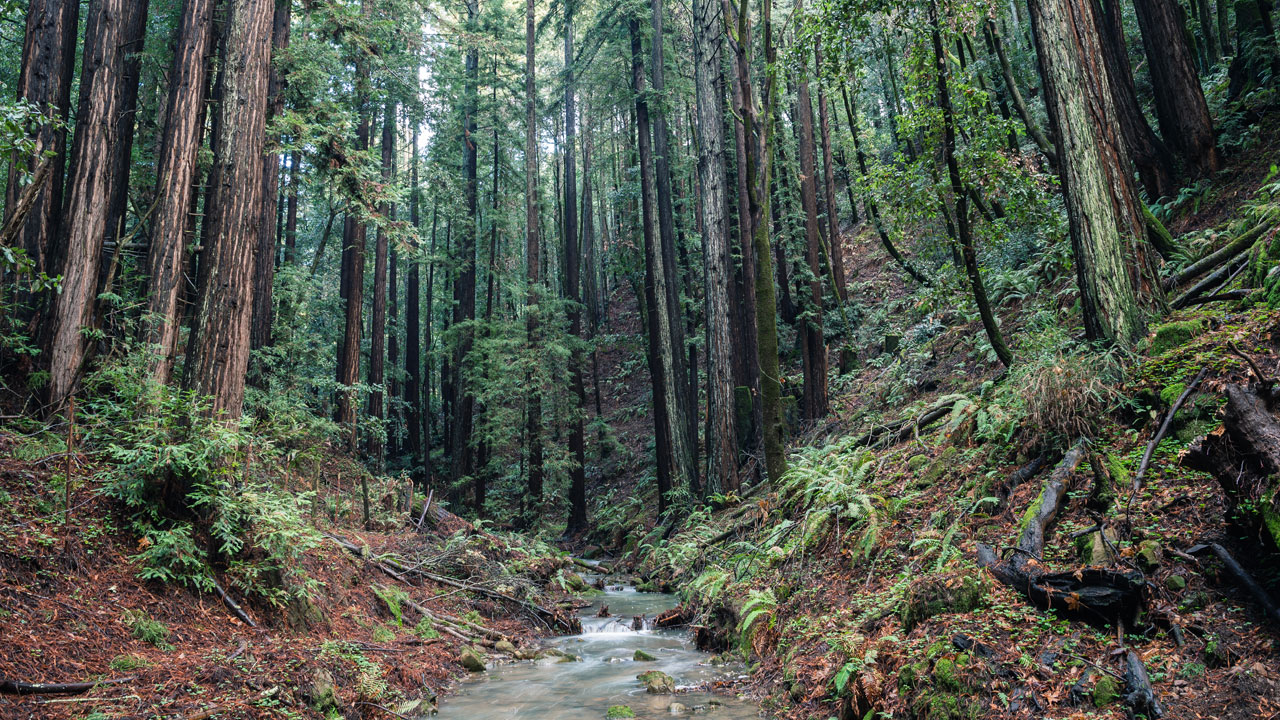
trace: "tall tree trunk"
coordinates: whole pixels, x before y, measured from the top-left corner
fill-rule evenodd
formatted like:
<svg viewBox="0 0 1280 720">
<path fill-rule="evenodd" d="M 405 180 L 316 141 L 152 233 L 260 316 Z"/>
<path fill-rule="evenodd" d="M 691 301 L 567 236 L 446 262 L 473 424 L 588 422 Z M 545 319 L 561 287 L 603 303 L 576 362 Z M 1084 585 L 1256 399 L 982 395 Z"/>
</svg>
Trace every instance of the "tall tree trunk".
<svg viewBox="0 0 1280 720">
<path fill-rule="evenodd" d="M 1053 168 L 1057 168 L 1058 161 L 1053 142 L 1042 132 L 1035 122 L 1019 87 L 1011 64 L 1004 48 L 1003 41 L 993 21 L 988 21 L 986 30 L 989 44 L 995 53 L 999 62 L 1005 87 L 1023 124 L 1028 135 Z"/>
<path fill-rule="evenodd" d="M 476 282 L 477 278 L 475 258 L 478 224 L 476 118 L 478 99 L 478 46 L 469 43 L 465 56 L 464 101 L 462 149 L 466 219 L 454 252 L 455 267 L 453 322 L 455 327 L 475 319 Z M 470 386 L 469 374 L 465 369 L 473 342 L 473 333 L 467 326 L 459 329 L 454 347 L 452 369 L 453 418 L 451 431 L 452 477 L 455 484 L 473 475 L 473 454 L 471 449 L 472 411 L 474 407 L 474 392 Z M 479 0 L 466 0 L 466 27 L 474 28 L 479 16 Z M 478 504 L 483 498 L 475 498 Z"/>
<path fill-rule="evenodd" d="M 1138 101 L 1124 35 L 1122 12 L 1119 0 L 1101 0 L 1097 16 L 1101 24 L 1099 31 L 1104 61 L 1111 79 L 1110 85 L 1125 143 L 1144 187 L 1152 201 L 1177 191 L 1177 186 L 1174 179 L 1173 156 L 1162 140 L 1154 133 Z"/>
<path fill-rule="evenodd" d="M 632 87 L 635 97 L 635 120 L 638 156 L 640 170 L 641 212 L 639 223 L 642 231 L 645 262 L 644 301 L 648 340 L 648 358 L 653 394 L 659 504 L 659 515 L 667 510 L 667 494 L 682 476 L 678 470 L 674 436 L 686 427 L 676 414 L 676 390 L 673 379 L 674 371 L 668 339 L 671 319 L 667 311 L 662 266 L 662 255 L 654 229 L 655 212 L 652 185 L 652 153 L 648 106 L 645 97 L 645 80 L 638 20 L 633 16 L 628 19 L 632 56 Z"/>
<path fill-rule="evenodd" d="M 707 382 L 709 407 L 707 436 L 708 460 L 706 486 L 708 492 L 732 492 L 739 489 L 740 481 L 737 464 L 737 441 L 735 426 L 734 382 L 731 357 L 733 351 L 729 300 L 733 266 L 728 237 L 728 206 L 723 136 L 724 120 L 723 97 L 714 83 L 720 72 L 722 17 L 712 0 L 694 0 L 693 13 L 695 89 L 699 135 L 698 156 L 698 181 L 702 197 L 698 207 L 704 245 L 705 319 L 708 350 Z"/>
<path fill-rule="evenodd" d="M 149 1 L 139 0 L 125 4 L 125 15 L 122 19 L 124 40 L 121 78 L 119 82 L 120 95 L 116 134 L 118 141 L 112 151 L 112 195 L 107 217 L 105 243 L 113 248 L 107 255 L 118 260 L 120 253 L 119 243 L 124 241 L 124 227 L 128 208 L 129 188 L 140 76 L 141 56 L 144 45 Z M 105 268 L 99 288 L 108 292 L 112 280 L 110 271 Z"/>
<path fill-rule="evenodd" d="M 283 157 L 279 150 L 280 138 L 278 133 L 268 140 L 268 152 L 262 159 L 262 216 L 256 253 L 251 349 L 256 350 L 270 345 L 274 306 L 273 291 L 277 243 L 276 222 L 280 169 Z M 269 73 L 267 107 L 267 123 L 284 111 L 284 81 L 277 65 L 279 55 L 289 46 L 292 0 L 275 0 L 271 35 L 272 57 Z"/>
<path fill-rule="evenodd" d="M 1086 335 L 1128 347 L 1145 333 L 1146 306 L 1161 302 L 1159 285 L 1143 235 L 1143 220 L 1122 136 L 1101 46 L 1094 3 L 1090 0 L 1030 0 L 1030 18 L 1039 51 L 1039 64 L 1059 161 L 1059 173 L 1064 190 Z"/>
<path fill-rule="evenodd" d="M 388 225 L 391 221 L 392 205 L 384 202 L 378 211 L 381 217 L 376 233 L 373 290 L 368 381 L 370 387 L 369 414 L 377 423 L 386 418 L 384 403 L 385 364 L 388 263 Z M 380 147 L 381 153 L 381 175 L 384 186 L 391 182 L 395 129 L 395 102 L 389 101 L 384 108 Z M 368 440 L 368 455 L 376 467 L 380 472 L 385 465 L 384 446 L 379 434 L 375 431 Z"/>
<path fill-rule="evenodd" d="M 525 111 L 525 235 L 527 295 L 525 312 L 528 349 L 531 358 L 539 358 L 538 348 L 540 273 L 540 252 L 538 200 L 537 94 L 535 80 L 535 0 L 526 0 Z M 535 509 L 541 504 L 544 478 L 544 459 L 542 441 L 542 417 L 541 388 L 533 377 L 529 375 L 525 433 L 528 458 L 525 499 L 526 508 Z"/>
<path fill-rule="evenodd" d="M 214 0 L 184 0 L 172 65 L 169 75 L 169 90 L 157 161 L 156 204 L 147 261 L 149 284 L 144 340 L 154 348 L 151 365 L 151 376 L 162 385 L 170 380 L 180 332 L 179 301 L 188 230 L 197 177 L 197 159 L 203 135 L 207 69 L 206 57 L 212 44 Z"/>
<path fill-rule="evenodd" d="M 824 83 L 819 81 L 818 100 L 820 135 L 822 148 L 824 192 L 830 256 L 829 260 L 838 295 L 837 302 L 846 300 L 846 282 L 836 197 L 836 187 L 829 113 L 829 106 Z M 821 79 L 823 59 L 821 43 L 819 41 L 815 47 L 815 71 Z M 856 205 L 851 209 L 856 217 Z"/>
<path fill-rule="evenodd" d="M 32 0 L 28 3 L 23 50 L 17 84 L 17 97 L 36 105 L 47 121 L 41 123 L 34 138 L 40 151 L 53 153 L 50 180 L 39 192 L 23 223 L 18 245 L 25 249 L 36 273 L 55 273 L 48 255 L 60 236 L 63 213 L 63 182 L 66 160 L 66 123 L 70 110 L 70 100 L 74 74 L 80 2 L 74 0 Z M 10 164 L 7 190 L 5 220 L 13 212 L 19 192 L 19 171 L 32 172 L 36 168 L 34 163 L 20 167 L 15 163 Z"/>
<path fill-rule="evenodd" d="M 671 406 L 672 421 L 683 428 L 673 432 L 673 448 L 677 481 L 687 482 L 691 488 L 698 485 L 698 472 L 696 460 L 696 441 L 691 439 L 696 423 L 696 410 L 692 401 L 692 389 L 687 379 L 685 333 L 680 319 L 683 315 L 676 252 L 676 239 L 672 199 L 669 140 L 665 107 L 663 0 L 650 0 L 652 95 L 657 99 L 656 103 L 646 103 L 653 130 L 653 164 L 663 276 L 661 281 L 665 294 L 666 314 L 669 319 L 669 334 L 663 337 L 668 344 L 672 365 L 667 381 L 675 390 L 675 404 Z"/>
<path fill-rule="evenodd" d="M 752 232 L 752 242 L 756 263 L 754 281 L 756 297 L 757 353 L 759 365 L 762 418 L 761 428 L 765 452 L 765 465 L 769 482 L 778 482 L 786 470 L 776 318 L 777 308 L 775 297 L 769 237 L 770 217 L 769 189 L 772 163 L 773 127 L 772 117 L 777 100 L 776 77 L 767 73 L 763 85 L 760 116 L 757 117 L 750 78 L 751 54 L 747 0 L 741 0 L 736 16 L 738 41 L 736 45 L 734 66 L 743 92 L 735 110 L 742 118 L 749 137 L 759 139 L 746 155 L 748 203 Z M 764 53 L 767 66 L 777 61 L 772 36 L 772 0 L 764 0 L 761 13 Z"/>
<path fill-rule="evenodd" d="M 421 193 L 419 182 L 419 136 L 418 121 L 414 120 L 411 145 L 410 196 L 410 223 L 413 229 L 412 252 L 409 257 L 406 297 L 406 312 L 405 391 L 407 443 L 411 467 L 418 484 L 423 484 L 424 479 L 417 469 L 424 466 L 421 419 L 422 415 L 421 389 L 421 330 L 420 307 L 421 280 L 420 271 L 421 264 L 420 215 Z"/>
<path fill-rule="evenodd" d="M 49 262 L 62 279 L 59 292 L 52 299 L 52 307 L 44 338 L 50 409 L 57 411 L 75 390 L 89 346 L 82 330 L 93 323 L 101 254 L 113 189 L 112 154 L 118 138 L 122 80 L 125 54 L 124 0 L 94 0 L 88 7 L 75 136 L 72 149 L 66 201 L 61 214 L 68 219 Z"/>
<path fill-rule="evenodd" d="M 977 261 L 971 229 L 969 207 L 969 194 L 962 179 L 956 155 L 956 125 L 949 87 L 947 60 L 943 50 L 940 26 L 936 4 L 931 3 L 932 37 L 935 62 L 935 77 L 939 106 L 943 113 L 944 136 L 943 153 L 955 206 L 955 220 L 965 268 L 987 337 L 1001 363 L 1008 367 L 1012 362 L 1012 355 L 1004 340 L 991 308 Z"/>
<path fill-rule="evenodd" d="M 262 159 L 264 148 L 272 15 L 270 0 L 231 0 L 228 4 L 223 63 L 222 100 L 218 108 L 220 130 L 214 148 L 206 211 L 209 215 L 209 229 L 200 266 L 198 305 L 187 351 L 183 387 L 202 396 L 212 396 L 211 412 L 233 422 L 241 416 L 249 349 L 255 254 L 258 226 L 261 221 Z"/>
<path fill-rule="evenodd" d="M 807 308 L 802 318 L 801 337 L 804 386 L 803 391 L 802 416 L 808 420 L 820 419 L 828 413 L 827 383 L 828 365 L 823 323 L 824 308 L 822 286 L 822 240 L 817 207 L 817 176 L 811 100 L 806 69 L 802 67 L 797 86 L 797 108 L 796 123 L 800 138 L 798 147 L 801 187 L 801 199 L 805 216 L 806 258 L 810 273 Z M 797 1 L 796 11 L 802 11 L 802 5 Z"/>
<path fill-rule="evenodd" d="M 575 154 L 576 117 L 573 42 L 573 24 L 574 2 L 566 3 L 564 29 L 565 86 L 564 90 L 565 128 L 564 228 L 566 271 L 566 295 L 570 303 L 569 310 L 570 334 L 579 339 L 583 336 L 580 305 L 580 268 L 581 260 L 578 235 Z M 582 353 L 575 348 L 570 357 L 570 382 L 577 404 L 570 421 L 569 449 L 572 463 L 570 470 L 570 512 L 565 533 L 571 535 L 587 528 L 585 473 L 584 417 L 586 409 Z"/>
<path fill-rule="evenodd" d="M 1220 169 L 1222 162 L 1217 147 L 1212 122 L 1187 41 L 1182 6 L 1175 0 L 1133 0 L 1142 36 L 1154 92 L 1156 114 L 1163 139 L 1183 167 L 1185 174 L 1193 178 L 1205 177 Z"/>
<path fill-rule="evenodd" d="M 296 149 L 291 152 L 289 160 L 289 181 L 286 199 L 287 204 L 284 237 L 286 264 L 296 264 L 297 254 L 298 189 L 300 181 L 300 153 Z"/>
</svg>

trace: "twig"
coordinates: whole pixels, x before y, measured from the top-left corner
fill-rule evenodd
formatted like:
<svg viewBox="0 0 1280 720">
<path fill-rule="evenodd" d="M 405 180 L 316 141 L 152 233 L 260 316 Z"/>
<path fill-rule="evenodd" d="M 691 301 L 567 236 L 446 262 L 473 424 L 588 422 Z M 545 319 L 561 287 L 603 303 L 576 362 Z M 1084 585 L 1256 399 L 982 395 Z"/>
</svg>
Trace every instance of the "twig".
<svg viewBox="0 0 1280 720">
<path fill-rule="evenodd" d="M 136 675 L 108 679 L 92 682 L 68 683 L 30 683 L 0 679 L 0 694 L 32 695 L 39 694 L 79 694 L 101 686 L 129 683 L 137 679 Z"/>
<path fill-rule="evenodd" d="M 1261 371 L 1252 358 L 1244 353 L 1236 346 L 1234 342 L 1229 342 L 1228 347 L 1232 353 L 1243 359 L 1249 366 L 1254 374 L 1265 389 L 1269 390 L 1271 386 L 1275 383 L 1275 380 L 1267 378 Z"/>
<path fill-rule="evenodd" d="M 241 639 L 238 648 L 231 654 L 227 658 L 228 663 L 241 655 L 247 648 L 247 641 Z"/>
</svg>

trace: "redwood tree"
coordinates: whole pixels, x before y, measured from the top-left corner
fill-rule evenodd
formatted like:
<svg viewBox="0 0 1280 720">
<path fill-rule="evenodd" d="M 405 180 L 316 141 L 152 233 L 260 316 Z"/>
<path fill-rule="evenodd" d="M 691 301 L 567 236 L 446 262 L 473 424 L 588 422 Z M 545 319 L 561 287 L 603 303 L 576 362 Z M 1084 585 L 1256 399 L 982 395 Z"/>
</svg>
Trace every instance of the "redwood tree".
<svg viewBox="0 0 1280 720">
<path fill-rule="evenodd" d="M 1127 346 L 1145 334 L 1147 306 L 1159 300 L 1160 289 L 1144 238 L 1143 218 L 1115 108 L 1095 14 L 1097 7 L 1093 0 L 1031 0 L 1030 17 L 1038 51 L 1039 65 L 1059 163 L 1059 174 L 1064 190 L 1086 335 Z"/>
<path fill-rule="evenodd" d="M 206 210 L 209 222 L 200 268 L 197 306 L 187 352 L 183 388 L 212 398 L 211 412 L 232 421 L 241 417 L 245 377 L 249 356 L 255 253 L 261 219 L 262 157 L 264 149 L 272 16 L 271 0 L 229 0 L 222 65 L 222 101 L 217 108 L 220 131 L 215 139 Z"/>
<path fill-rule="evenodd" d="M 185 253 L 188 222 L 197 174 L 197 158 L 201 143 L 207 82 L 206 61 L 213 35 L 213 11 L 216 0 L 184 0 L 169 78 L 169 90 L 157 161 L 156 203 L 147 260 L 149 283 L 145 339 L 154 349 L 151 375 L 157 382 L 166 383 L 170 377 L 180 329 L 179 294 Z"/>
</svg>

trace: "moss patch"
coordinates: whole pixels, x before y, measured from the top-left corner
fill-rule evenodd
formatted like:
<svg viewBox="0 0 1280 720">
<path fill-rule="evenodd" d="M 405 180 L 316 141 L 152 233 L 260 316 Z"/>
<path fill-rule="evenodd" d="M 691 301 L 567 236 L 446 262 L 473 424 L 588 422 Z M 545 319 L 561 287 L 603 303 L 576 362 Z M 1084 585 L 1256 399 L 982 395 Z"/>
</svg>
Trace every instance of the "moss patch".
<svg viewBox="0 0 1280 720">
<path fill-rule="evenodd" d="M 1150 355 L 1159 355 L 1186 344 L 1191 340 L 1205 331 L 1204 323 L 1197 319 L 1171 322 L 1156 327 L 1150 350 Z"/>
<path fill-rule="evenodd" d="M 905 630 L 909 632 L 912 628 L 931 617 L 947 613 L 959 613 L 968 612 L 980 606 L 987 592 L 987 587 L 980 578 L 972 575 L 928 576 L 916 582 L 908 590 L 900 614 Z"/>
</svg>

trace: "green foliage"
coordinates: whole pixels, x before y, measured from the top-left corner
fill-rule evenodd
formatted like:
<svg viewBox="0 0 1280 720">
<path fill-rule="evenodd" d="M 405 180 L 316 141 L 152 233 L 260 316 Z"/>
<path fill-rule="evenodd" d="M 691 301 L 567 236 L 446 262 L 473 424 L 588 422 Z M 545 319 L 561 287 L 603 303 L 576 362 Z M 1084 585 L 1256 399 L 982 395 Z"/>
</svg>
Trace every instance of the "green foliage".
<svg viewBox="0 0 1280 720">
<path fill-rule="evenodd" d="M 130 629 L 131 633 L 134 638 L 150 644 L 162 650 L 173 650 L 174 646 L 167 641 L 171 631 L 162 623 L 152 618 L 142 611 L 128 610 L 122 615 L 122 620 Z"/>
<path fill-rule="evenodd" d="M 741 619 L 739 624 L 740 642 L 745 647 L 750 647 L 753 639 L 760 631 L 761 627 L 767 627 L 772 625 L 778 601 L 772 589 L 751 589 L 741 611 Z"/>
</svg>

